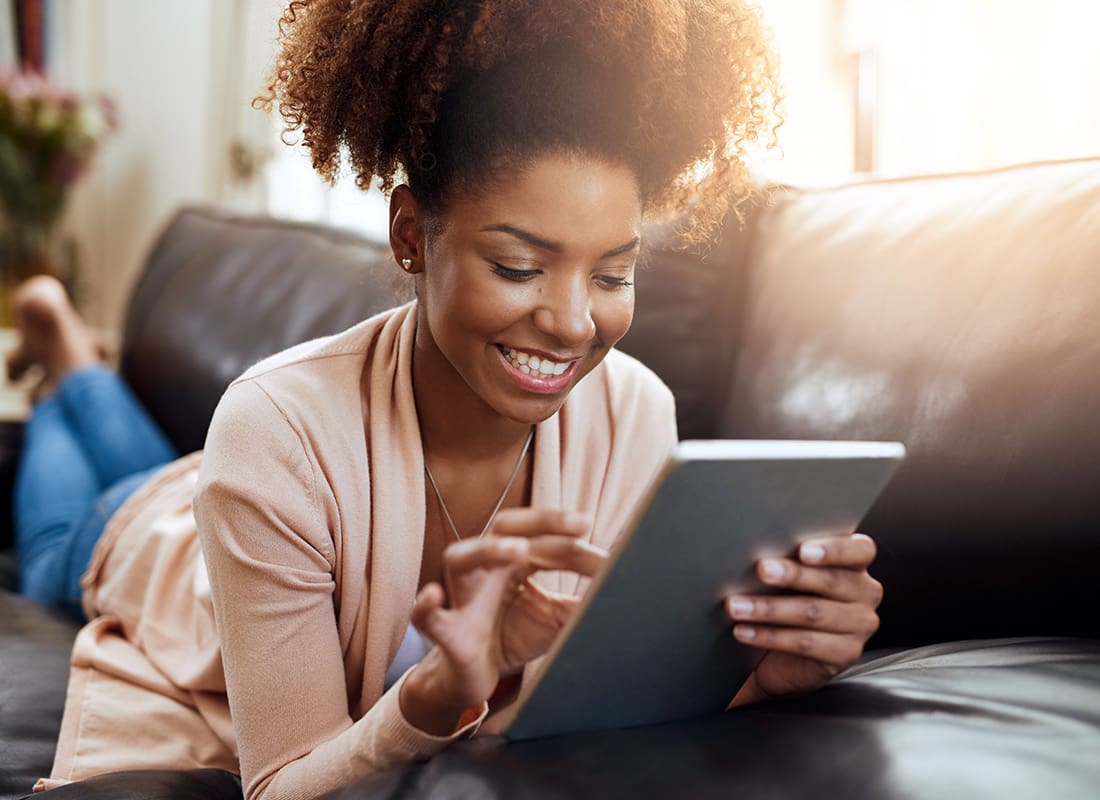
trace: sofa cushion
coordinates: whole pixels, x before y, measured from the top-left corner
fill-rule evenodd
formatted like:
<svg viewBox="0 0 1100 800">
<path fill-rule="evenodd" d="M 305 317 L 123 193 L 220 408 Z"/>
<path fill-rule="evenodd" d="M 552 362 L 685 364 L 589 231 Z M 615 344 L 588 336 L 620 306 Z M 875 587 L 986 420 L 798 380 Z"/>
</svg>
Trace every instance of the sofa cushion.
<svg viewBox="0 0 1100 800">
<path fill-rule="evenodd" d="M 774 700 L 728 713 L 669 725 L 567 736 L 509 745 L 499 738 L 474 739 L 447 750 L 426 763 L 410 763 L 329 794 L 322 800 L 360 800 L 367 798 L 505 797 L 550 800 L 617 797 L 762 798 L 845 798 L 851 800 L 967 798 L 971 800 L 1094 796 L 1100 775 L 1100 642 L 1048 639 L 955 643 L 871 657 L 819 692 Z"/>
<path fill-rule="evenodd" d="M 240 776 L 219 769 L 196 769 L 192 770 L 133 770 L 102 775 L 56 788 L 47 795 L 38 794 L 23 798 L 23 800 L 38 800 L 46 796 L 51 800 L 243 800 Z"/>
<path fill-rule="evenodd" d="M 21 796 L 29 792 L 38 778 L 49 775 L 60 725 L 69 671 L 69 656 L 78 626 L 76 622 L 26 599 L 0 590 L 0 800 Z"/>
<path fill-rule="evenodd" d="M 818 191 L 790 191 L 760 217 L 743 303 L 742 338 L 720 435 L 737 438 L 776 438 L 902 440 L 910 456 L 860 527 L 880 540 L 880 558 L 873 572 L 886 584 L 879 645 L 1033 633 L 1100 636 L 1100 506 L 1095 499 L 1100 470 L 1100 333 L 1100 159 L 1011 168 L 987 173 L 879 182 Z"/>
</svg>

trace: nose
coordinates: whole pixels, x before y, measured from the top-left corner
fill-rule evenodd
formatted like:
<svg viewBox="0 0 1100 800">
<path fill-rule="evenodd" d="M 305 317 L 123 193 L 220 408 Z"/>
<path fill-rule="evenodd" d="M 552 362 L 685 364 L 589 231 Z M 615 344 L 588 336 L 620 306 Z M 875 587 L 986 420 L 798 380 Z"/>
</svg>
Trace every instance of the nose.
<svg viewBox="0 0 1100 800">
<path fill-rule="evenodd" d="M 542 295 L 534 313 L 535 327 L 541 332 L 553 338 L 566 348 L 577 348 L 592 341 L 596 334 L 596 326 L 593 317 L 589 282 L 586 275 L 574 274 L 550 282 L 543 287 Z"/>
</svg>

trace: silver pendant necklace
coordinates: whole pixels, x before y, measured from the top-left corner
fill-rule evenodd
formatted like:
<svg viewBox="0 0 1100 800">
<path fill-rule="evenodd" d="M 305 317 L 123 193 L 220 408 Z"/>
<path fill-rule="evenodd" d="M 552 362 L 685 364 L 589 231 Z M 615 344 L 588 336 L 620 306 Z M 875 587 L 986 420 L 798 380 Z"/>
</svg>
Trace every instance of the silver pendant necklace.
<svg viewBox="0 0 1100 800">
<path fill-rule="evenodd" d="M 495 518 L 518 474 L 522 464 L 533 440 L 536 426 L 532 426 L 522 451 L 509 480 L 478 537 L 483 537 L 488 530 L 492 522 Z M 462 538 L 459 533 L 425 458 L 424 465 L 425 472 L 438 500 L 442 511 L 456 539 L 461 542 Z"/>
</svg>

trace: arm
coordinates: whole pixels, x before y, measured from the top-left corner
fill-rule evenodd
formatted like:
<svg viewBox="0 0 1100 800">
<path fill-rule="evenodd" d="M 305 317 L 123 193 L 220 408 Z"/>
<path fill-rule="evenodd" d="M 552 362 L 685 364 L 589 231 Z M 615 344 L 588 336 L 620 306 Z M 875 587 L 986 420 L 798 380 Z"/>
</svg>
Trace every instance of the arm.
<svg viewBox="0 0 1100 800">
<path fill-rule="evenodd" d="M 446 736 L 434 736 L 418 729 L 402 715 L 399 700 L 406 678 L 396 683 L 364 717 L 353 723 L 348 710 L 346 681 L 333 604 L 333 544 L 319 504 L 316 471 L 294 428 L 263 389 L 252 381 L 234 385 L 222 399 L 211 427 L 195 502 L 195 512 L 211 585 L 231 711 L 238 743 L 242 777 L 247 800 L 312 797 L 408 759 L 431 754 L 476 728 L 477 721 Z"/>
</svg>

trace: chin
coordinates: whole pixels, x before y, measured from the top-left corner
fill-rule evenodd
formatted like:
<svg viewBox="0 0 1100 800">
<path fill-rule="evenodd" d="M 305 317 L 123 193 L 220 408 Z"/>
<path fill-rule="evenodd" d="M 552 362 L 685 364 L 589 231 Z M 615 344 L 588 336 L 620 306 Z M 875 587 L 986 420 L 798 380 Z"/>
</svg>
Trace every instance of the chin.
<svg viewBox="0 0 1100 800">
<path fill-rule="evenodd" d="M 512 400 L 499 404 L 493 404 L 496 411 L 505 417 L 528 425 L 541 423 L 548 419 L 558 412 L 563 405 L 568 394 L 551 398 L 536 399 L 532 401 Z"/>
</svg>

